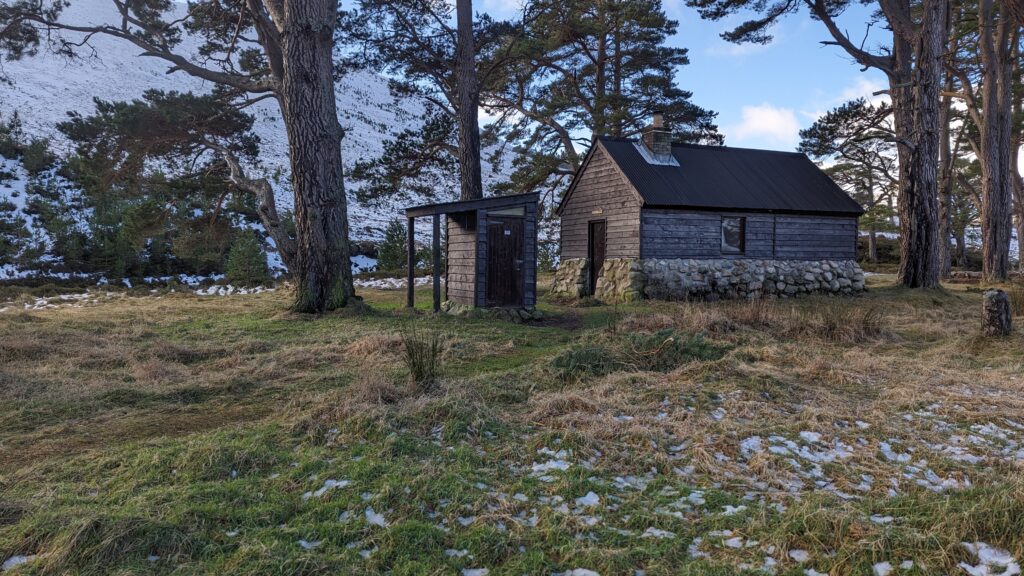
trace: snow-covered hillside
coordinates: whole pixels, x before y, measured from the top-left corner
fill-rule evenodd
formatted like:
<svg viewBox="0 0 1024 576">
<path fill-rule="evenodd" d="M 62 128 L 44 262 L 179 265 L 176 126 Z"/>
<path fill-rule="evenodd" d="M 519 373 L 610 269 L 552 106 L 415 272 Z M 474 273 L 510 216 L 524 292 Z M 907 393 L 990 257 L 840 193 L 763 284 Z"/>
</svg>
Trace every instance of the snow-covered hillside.
<svg viewBox="0 0 1024 576">
<path fill-rule="evenodd" d="M 108 100 L 125 100 L 140 97 L 146 89 L 209 92 L 212 84 L 180 72 L 167 75 L 167 63 L 155 58 L 140 57 L 138 49 L 121 40 L 96 35 L 91 40 L 96 56 L 72 61 L 46 52 L 17 62 L 3 62 L 3 69 L 14 82 L 13 86 L 0 85 L 0 112 L 7 117 L 16 110 L 21 115 L 27 135 L 51 138 L 57 152 L 68 152 L 68 145 L 55 129 L 55 124 L 65 119 L 70 110 L 88 114 L 94 111 L 93 97 Z M 385 79 L 372 73 L 360 72 L 347 76 L 337 86 L 339 120 L 348 132 L 342 146 L 345 166 L 380 156 L 389 129 L 397 131 L 414 126 L 423 106 L 420 101 L 410 99 L 402 103 L 401 112 L 383 106 L 392 100 Z M 261 169 L 268 175 L 288 173 L 288 158 L 284 126 L 280 120 L 276 102 L 264 101 L 251 109 L 257 119 L 255 130 L 262 140 Z M 377 238 L 387 220 L 399 216 L 399 205 L 387 205 L 370 209 L 353 203 L 349 204 L 353 239 Z M 74 0 L 61 17 L 67 22 L 85 24 L 116 21 L 112 0 Z M 292 202 L 289 184 L 285 178 L 276 183 L 280 209 L 290 209 Z M 507 166 L 496 168 L 484 165 L 485 189 L 501 180 L 508 171 Z M 198 43 L 187 37 L 178 51 L 194 54 Z M 439 193 L 442 198 L 457 193 L 457 183 L 453 178 L 451 186 Z M 350 187 L 350 198 L 355 189 Z"/>
</svg>

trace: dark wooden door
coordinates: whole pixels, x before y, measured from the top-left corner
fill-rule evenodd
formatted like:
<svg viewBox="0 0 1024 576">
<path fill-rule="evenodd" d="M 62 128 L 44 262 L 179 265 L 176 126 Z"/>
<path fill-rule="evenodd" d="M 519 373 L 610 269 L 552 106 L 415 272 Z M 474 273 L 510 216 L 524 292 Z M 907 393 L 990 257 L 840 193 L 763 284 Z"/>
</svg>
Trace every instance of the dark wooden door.
<svg viewBox="0 0 1024 576">
<path fill-rule="evenodd" d="M 487 225 L 487 302 L 489 306 L 522 306 L 522 281 L 524 228 L 522 218 L 488 218 Z"/>
<path fill-rule="evenodd" d="M 590 262 L 589 275 L 589 294 L 593 295 L 596 290 L 596 285 L 598 277 L 605 260 L 606 250 L 606 221 L 602 220 L 590 222 L 588 228 L 588 257 Z"/>
</svg>

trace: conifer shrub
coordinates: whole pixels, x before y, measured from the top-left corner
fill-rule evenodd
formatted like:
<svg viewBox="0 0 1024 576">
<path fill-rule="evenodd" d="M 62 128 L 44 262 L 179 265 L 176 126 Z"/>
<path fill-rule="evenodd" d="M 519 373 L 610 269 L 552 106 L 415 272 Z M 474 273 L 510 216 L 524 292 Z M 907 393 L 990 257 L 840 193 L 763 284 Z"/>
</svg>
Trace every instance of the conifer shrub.
<svg viewBox="0 0 1024 576">
<path fill-rule="evenodd" d="M 406 227 L 400 219 L 392 219 L 386 227 L 383 240 L 378 251 L 378 270 L 391 272 L 404 270 L 406 266 L 406 233 Z"/>
<path fill-rule="evenodd" d="M 57 160 L 53 153 L 49 149 L 49 142 L 45 139 L 32 139 L 24 148 L 22 158 L 22 165 L 27 170 L 30 175 L 37 175 L 54 166 Z"/>
<path fill-rule="evenodd" d="M 253 231 L 244 231 L 237 236 L 229 251 L 226 266 L 226 277 L 231 284 L 243 286 L 256 286 L 270 283 L 271 277 L 265 253 L 259 239 Z"/>
</svg>

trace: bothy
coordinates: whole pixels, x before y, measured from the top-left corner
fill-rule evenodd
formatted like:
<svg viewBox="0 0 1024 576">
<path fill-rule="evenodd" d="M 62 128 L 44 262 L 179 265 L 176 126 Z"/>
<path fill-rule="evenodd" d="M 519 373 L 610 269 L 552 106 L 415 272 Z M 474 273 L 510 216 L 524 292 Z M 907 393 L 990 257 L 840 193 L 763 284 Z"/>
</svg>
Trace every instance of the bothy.
<svg viewBox="0 0 1024 576">
<path fill-rule="evenodd" d="M 593 295 L 603 300 L 631 300 L 644 297 L 669 299 L 754 297 L 766 295 L 788 296 L 810 292 L 853 293 L 864 290 L 864 275 L 855 261 L 858 218 L 864 210 L 803 154 L 772 151 L 673 143 L 658 115 L 641 140 L 597 138 L 556 211 L 561 218 L 561 263 L 552 290 L 557 294 L 574 297 Z"/>
</svg>

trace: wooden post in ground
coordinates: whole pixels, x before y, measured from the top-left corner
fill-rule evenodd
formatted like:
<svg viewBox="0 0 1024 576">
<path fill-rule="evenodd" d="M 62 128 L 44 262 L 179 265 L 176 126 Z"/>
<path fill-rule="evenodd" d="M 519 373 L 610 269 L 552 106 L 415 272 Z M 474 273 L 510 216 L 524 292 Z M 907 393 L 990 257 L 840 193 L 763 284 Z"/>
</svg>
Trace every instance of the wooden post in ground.
<svg viewBox="0 0 1024 576">
<path fill-rule="evenodd" d="M 440 287 L 441 265 L 440 219 L 440 214 L 433 214 L 433 236 L 432 241 L 433 271 L 433 309 L 435 313 L 440 312 L 441 306 L 441 291 Z"/>
<path fill-rule="evenodd" d="M 415 218 L 408 218 L 407 239 L 407 265 L 408 269 L 407 276 L 407 307 L 414 308 L 415 269 L 415 256 L 416 252 L 414 239 L 415 235 L 414 226 L 415 222 Z"/>
<path fill-rule="evenodd" d="M 1010 334 L 1012 330 L 1012 314 L 1010 301 L 1008 295 L 1002 290 L 993 289 L 985 292 L 983 296 L 983 333 L 987 336 L 1005 336 Z"/>
</svg>

